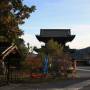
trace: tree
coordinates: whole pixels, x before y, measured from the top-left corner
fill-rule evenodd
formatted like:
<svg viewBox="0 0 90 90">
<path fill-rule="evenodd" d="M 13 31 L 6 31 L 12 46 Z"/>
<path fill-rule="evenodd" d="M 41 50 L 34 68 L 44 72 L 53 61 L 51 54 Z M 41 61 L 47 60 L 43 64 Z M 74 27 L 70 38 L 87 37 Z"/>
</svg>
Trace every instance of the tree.
<svg viewBox="0 0 90 90">
<path fill-rule="evenodd" d="M 46 46 L 43 46 L 39 49 L 36 48 L 35 51 L 37 51 L 40 56 L 41 56 L 42 60 L 42 62 L 44 62 L 46 55 L 48 58 L 48 63 L 49 67 L 48 65 L 49 69 L 50 73 L 51 72 L 56 70 L 58 65 L 57 64 L 57 60 L 53 60 L 56 59 L 63 57 L 64 53 L 63 48 L 63 46 L 56 41 L 55 41 L 52 39 L 48 41 L 45 45 Z M 55 61 L 55 62 L 54 63 L 54 61 Z"/>
<path fill-rule="evenodd" d="M 24 50 L 26 53 L 27 49 L 24 44 L 24 43 L 21 39 L 20 36 L 24 34 L 24 33 L 19 27 L 19 25 L 21 25 L 25 23 L 25 19 L 28 19 L 30 17 L 31 13 L 35 11 L 35 6 L 28 7 L 28 6 L 23 4 L 23 0 L 0 0 L 0 38 L 4 37 L 3 38 L 5 42 L 6 41 L 10 43 L 11 45 L 12 43 L 16 44 L 20 51 L 21 51 L 23 57 Z M 0 40 L 1 42 L 1 38 Z M 22 41 L 22 43 L 20 42 Z"/>
<path fill-rule="evenodd" d="M 20 25 L 24 24 L 24 20 L 29 17 L 31 13 L 35 11 L 35 6 L 33 6 L 29 7 L 23 4 L 23 0 L 1 0 L 0 3 L 0 35 L 3 35 L 8 38 L 9 41 L 12 42 L 16 43 L 18 38 L 23 34 L 23 31 L 19 28 L 19 24 Z"/>
<path fill-rule="evenodd" d="M 2 46 L 0 43 L 0 49 L 2 49 L 2 47 L 3 47 L 5 48 L 1 51 L 3 51 L 11 45 L 12 45 L 13 42 L 16 46 L 17 44 L 18 49 L 23 57 L 24 54 L 25 56 L 24 52 L 27 52 L 27 49 L 24 44 L 23 40 L 19 39 L 21 38 L 19 37 L 25 33 L 19 28 L 19 24 L 20 25 L 24 24 L 25 19 L 30 18 L 28 17 L 32 14 L 31 13 L 35 11 L 35 6 L 28 7 L 28 6 L 23 4 L 23 0 L 0 0 L 0 42 L 3 43 L 1 42 L 6 42 L 5 45 L 3 44 L 4 46 Z M 16 61 L 17 63 L 17 58 Z"/>
<path fill-rule="evenodd" d="M 46 43 L 46 47 L 47 51 L 48 54 L 53 56 L 62 57 L 64 53 L 63 48 L 63 46 L 56 41 L 55 41 L 52 39 L 47 42 L 49 43 Z"/>
<path fill-rule="evenodd" d="M 47 42 L 49 43 L 46 43 L 47 53 L 49 58 L 49 62 L 50 70 L 51 72 L 56 74 L 57 76 L 57 74 L 59 70 L 58 71 L 59 67 L 58 69 L 59 65 L 58 59 L 61 59 L 64 55 L 63 46 L 56 41 L 55 41 L 52 39 Z"/>
<path fill-rule="evenodd" d="M 72 59 L 69 53 L 65 52 L 64 51 L 64 47 L 56 41 L 55 41 L 52 39 L 48 41 L 44 47 L 42 47 L 39 51 L 39 53 L 43 58 L 44 56 L 43 61 L 47 53 L 49 59 L 48 63 L 49 61 L 49 69 L 50 73 L 52 73 L 53 75 L 53 73 L 57 75 L 55 76 L 60 75 L 61 75 L 65 77 L 68 75 L 68 71 L 67 73 L 69 67 L 73 66 L 72 65 L 72 60 L 71 62 Z"/>
<path fill-rule="evenodd" d="M 43 58 L 45 55 L 46 53 L 47 55 L 52 57 L 53 56 L 62 57 L 64 53 L 63 48 L 63 46 L 56 41 L 55 41 L 52 39 L 48 41 L 45 46 L 43 46 L 39 49 L 35 48 L 35 52 L 36 50 Z"/>
</svg>

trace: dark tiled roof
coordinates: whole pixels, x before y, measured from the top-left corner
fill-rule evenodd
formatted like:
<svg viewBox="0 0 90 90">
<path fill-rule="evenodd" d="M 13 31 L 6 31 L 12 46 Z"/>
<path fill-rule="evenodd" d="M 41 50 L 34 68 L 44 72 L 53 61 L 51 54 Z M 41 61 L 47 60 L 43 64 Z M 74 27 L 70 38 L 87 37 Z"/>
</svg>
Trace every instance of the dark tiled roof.
<svg viewBox="0 0 90 90">
<path fill-rule="evenodd" d="M 46 43 L 49 41 L 47 40 L 53 39 L 54 41 L 58 41 L 58 43 L 66 44 L 64 43 L 72 41 L 75 37 L 75 35 L 71 35 L 70 29 L 41 29 L 40 31 L 40 35 L 36 35 L 36 38 L 40 41 L 42 41 Z"/>
<path fill-rule="evenodd" d="M 47 36 L 52 37 L 64 37 L 62 36 L 66 37 L 71 35 L 70 29 L 41 29 L 40 34 L 40 36 L 49 37 Z"/>
</svg>

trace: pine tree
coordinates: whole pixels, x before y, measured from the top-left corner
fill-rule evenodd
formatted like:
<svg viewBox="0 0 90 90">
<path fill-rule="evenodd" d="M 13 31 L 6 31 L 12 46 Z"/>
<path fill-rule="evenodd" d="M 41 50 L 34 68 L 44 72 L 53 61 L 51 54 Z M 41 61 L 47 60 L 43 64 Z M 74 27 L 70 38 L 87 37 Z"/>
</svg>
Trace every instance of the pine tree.
<svg viewBox="0 0 90 90">
<path fill-rule="evenodd" d="M 29 7 L 23 4 L 23 0 L 0 0 L 0 36 L 4 36 L 11 42 L 16 42 L 16 41 L 23 33 L 23 32 L 19 27 L 19 25 L 24 24 L 24 20 L 29 17 L 31 13 L 35 11 L 35 6 L 33 6 Z"/>
</svg>

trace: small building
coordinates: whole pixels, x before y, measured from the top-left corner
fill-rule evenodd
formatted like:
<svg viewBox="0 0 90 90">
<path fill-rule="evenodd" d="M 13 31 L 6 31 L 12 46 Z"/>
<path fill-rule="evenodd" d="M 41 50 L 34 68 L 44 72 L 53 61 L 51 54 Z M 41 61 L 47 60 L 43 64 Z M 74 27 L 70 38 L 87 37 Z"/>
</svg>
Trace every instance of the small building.
<svg viewBox="0 0 90 90">
<path fill-rule="evenodd" d="M 16 45 L 12 44 L 5 36 L 0 36 L 0 63 L 3 62 L 7 65 L 8 64 L 11 66 L 19 66 L 20 62 L 21 56 L 20 52 Z"/>
<path fill-rule="evenodd" d="M 74 53 L 72 53 L 73 60 L 74 59 L 77 61 L 77 65 L 80 65 L 78 66 L 83 65 L 90 65 L 90 47 L 87 47 L 87 48 L 75 50 Z"/>
</svg>

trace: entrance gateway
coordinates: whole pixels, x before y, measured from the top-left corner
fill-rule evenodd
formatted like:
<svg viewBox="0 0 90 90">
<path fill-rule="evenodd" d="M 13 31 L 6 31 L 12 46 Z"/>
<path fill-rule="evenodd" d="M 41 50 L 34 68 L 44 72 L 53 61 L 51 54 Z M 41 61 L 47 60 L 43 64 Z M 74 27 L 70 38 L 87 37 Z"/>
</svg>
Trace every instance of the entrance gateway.
<svg viewBox="0 0 90 90">
<path fill-rule="evenodd" d="M 67 42 L 71 42 L 75 37 L 76 36 L 71 34 L 71 30 L 69 29 L 41 29 L 40 31 L 40 35 L 36 35 L 36 37 L 41 43 L 41 41 L 45 43 L 46 44 L 49 40 L 54 39 L 52 40 L 56 41 L 64 47 L 64 52 L 69 53 L 72 57 L 72 52 L 74 52 L 72 48 L 71 50 L 68 45 L 67 47 L 66 44 Z M 75 69 L 76 67 L 76 61 L 75 60 L 73 61 L 74 67 Z M 73 60 L 73 57 L 72 58 Z"/>
<path fill-rule="evenodd" d="M 75 35 L 71 35 L 71 30 L 69 29 L 41 29 L 40 31 L 40 35 L 36 35 L 36 37 L 38 40 L 43 42 L 46 43 L 51 39 L 54 39 L 52 40 L 56 41 L 66 47 L 65 45 L 67 42 L 71 42 L 75 37 Z"/>
</svg>

